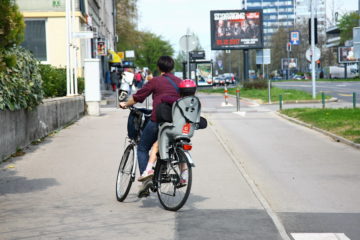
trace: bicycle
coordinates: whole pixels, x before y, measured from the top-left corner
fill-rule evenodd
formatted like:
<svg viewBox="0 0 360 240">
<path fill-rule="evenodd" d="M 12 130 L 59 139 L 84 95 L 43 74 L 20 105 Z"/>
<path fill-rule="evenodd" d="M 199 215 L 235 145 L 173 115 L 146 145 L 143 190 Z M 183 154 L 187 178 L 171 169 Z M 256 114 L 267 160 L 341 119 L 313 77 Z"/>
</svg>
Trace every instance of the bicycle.
<svg viewBox="0 0 360 240">
<path fill-rule="evenodd" d="M 161 204 L 166 210 L 175 211 L 179 210 L 186 202 L 190 194 L 192 182 L 192 169 L 195 165 L 189 152 L 192 148 L 190 139 L 193 135 L 200 118 L 200 101 L 196 96 L 182 98 L 175 103 L 172 109 L 172 113 L 174 121 L 171 123 L 166 122 L 159 125 L 159 149 L 158 158 L 154 170 L 154 175 L 152 178 L 152 185 L 149 190 L 156 193 Z M 130 190 L 132 183 L 135 179 L 137 164 L 138 164 L 136 151 L 137 145 L 141 136 L 141 130 L 144 125 L 139 125 L 135 139 L 130 139 L 129 144 L 125 150 L 120 163 L 117 176 L 116 189 L 116 194 L 117 200 L 121 202 L 125 200 Z M 137 112 L 140 110 L 131 106 L 130 111 L 138 114 L 138 118 L 143 120 L 135 120 L 140 123 L 146 123 L 145 113 Z"/>
</svg>

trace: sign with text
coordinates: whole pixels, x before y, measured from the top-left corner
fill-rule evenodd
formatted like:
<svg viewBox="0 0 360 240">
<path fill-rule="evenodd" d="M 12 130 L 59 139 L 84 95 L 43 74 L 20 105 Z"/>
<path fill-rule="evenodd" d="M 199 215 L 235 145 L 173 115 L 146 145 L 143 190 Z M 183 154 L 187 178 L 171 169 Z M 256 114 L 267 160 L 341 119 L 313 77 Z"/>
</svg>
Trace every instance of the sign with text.
<svg viewBox="0 0 360 240">
<path fill-rule="evenodd" d="M 291 31 L 290 34 L 290 44 L 293 45 L 300 45 L 300 32 L 298 31 Z"/>
<path fill-rule="evenodd" d="M 210 12 L 211 24 L 211 50 L 249 49 L 263 48 L 263 37 L 262 10 L 217 10 Z"/>
</svg>

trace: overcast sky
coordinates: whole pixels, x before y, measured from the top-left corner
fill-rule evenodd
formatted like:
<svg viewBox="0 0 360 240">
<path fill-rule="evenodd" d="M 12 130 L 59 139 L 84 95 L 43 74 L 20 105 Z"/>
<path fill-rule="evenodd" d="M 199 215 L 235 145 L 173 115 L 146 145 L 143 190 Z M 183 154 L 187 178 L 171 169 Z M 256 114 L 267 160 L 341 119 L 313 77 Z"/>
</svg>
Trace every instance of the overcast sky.
<svg viewBox="0 0 360 240">
<path fill-rule="evenodd" d="M 201 46 L 210 54 L 210 10 L 242 9 L 242 0 L 158 0 L 138 0 L 139 18 L 139 22 L 138 26 L 139 30 L 147 30 L 161 36 L 170 42 L 176 51 L 180 49 L 179 43 L 179 39 L 186 33 L 188 29 L 199 37 Z M 335 10 L 341 13 L 352 10 L 357 10 L 358 0 L 327 0 L 327 12 L 331 15 L 333 1 L 335 4 Z"/>
</svg>

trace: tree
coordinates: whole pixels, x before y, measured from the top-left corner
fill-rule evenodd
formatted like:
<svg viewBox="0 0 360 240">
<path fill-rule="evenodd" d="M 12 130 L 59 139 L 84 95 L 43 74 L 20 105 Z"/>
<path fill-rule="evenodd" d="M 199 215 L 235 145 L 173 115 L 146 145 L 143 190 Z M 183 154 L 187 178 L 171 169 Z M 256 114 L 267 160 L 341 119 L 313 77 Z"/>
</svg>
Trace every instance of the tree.
<svg viewBox="0 0 360 240">
<path fill-rule="evenodd" d="M 353 28 L 358 26 L 360 17 L 358 13 L 356 12 L 350 12 L 352 13 L 347 13 L 343 15 L 338 24 L 338 26 L 340 30 L 340 43 L 344 45 L 345 41 L 350 40 L 353 38 Z"/>
<path fill-rule="evenodd" d="M 24 33 L 25 25 L 23 17 L 14 1 L 8 0 L 0 0 L 0 60 L 0 71 L 3 71 L 6 67 L 10 67 L 16 65 L 16 55 L 10 55 L 4 56 L 3 51 L 7 48 L 13 45 L 19 44 L 23 41 L 24 37 Z"/>
<path fill-rule="evenodd" d="M 137 0 L 117 0 L 117 21 L 116 30 L 119 37 L 118 50 L 120 51 L 131 50 L 135 50 L 138 45 L 139 46 L 141 33 L 136 30 L 137 21 L 138 17 L 137 10 Z"/>
<path fill-rule="evenodd" d="M 136 64 L 141 67 L 147 67 L 153 72 L 157 72 L 157 62 L 159 57 L 165 55 L 171 56 L 174 54 L 174 50 L 169 42 L 162 39 L 161 37 L 149 32 L 141 33 L 140 44 L 136 52 Z"/>
</svg>

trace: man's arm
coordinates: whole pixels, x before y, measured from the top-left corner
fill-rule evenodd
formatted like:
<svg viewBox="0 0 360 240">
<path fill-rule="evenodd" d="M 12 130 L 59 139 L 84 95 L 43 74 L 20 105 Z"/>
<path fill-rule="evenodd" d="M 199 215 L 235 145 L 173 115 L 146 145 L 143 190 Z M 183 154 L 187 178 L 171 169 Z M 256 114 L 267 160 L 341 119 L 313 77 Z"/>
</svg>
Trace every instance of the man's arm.
<svg viewBox="0 0 360 240">
<path fill-rule="evenodd" d="M 120 102 L 119 104 L 120 108 L 123 108 L 124 109 L 129 107 L 137 103 L 133 98 L 134 97 L 130 97 L 127 102 Z"/>
</svg>

